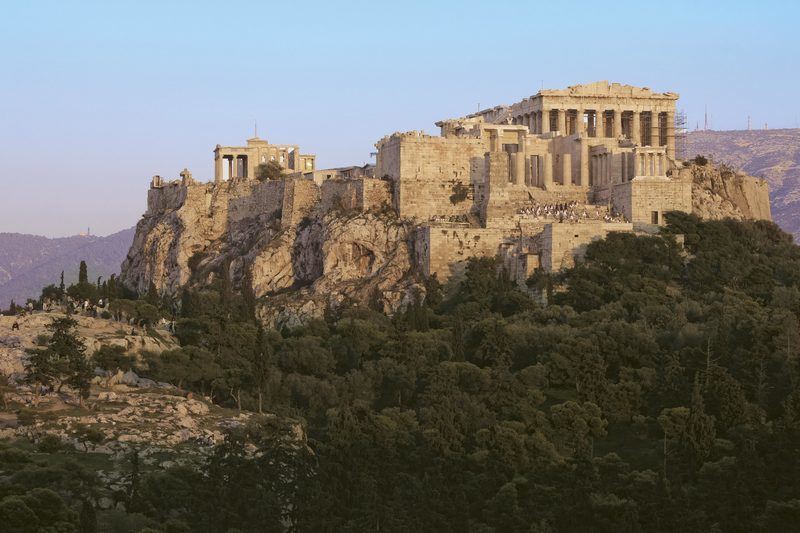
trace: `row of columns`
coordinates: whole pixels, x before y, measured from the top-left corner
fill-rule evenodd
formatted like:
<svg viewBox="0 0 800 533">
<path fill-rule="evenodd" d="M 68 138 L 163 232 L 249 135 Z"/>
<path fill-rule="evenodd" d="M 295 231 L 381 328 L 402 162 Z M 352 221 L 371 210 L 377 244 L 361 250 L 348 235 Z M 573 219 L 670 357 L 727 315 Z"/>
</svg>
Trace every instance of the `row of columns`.
<svg viewBox="0 0 800 533">
<path fill-rule="evenodd" d="M 634 152 L 636 175 L 645 176 L 662 176 L 666 174 L 665 159 L 664 154 L 658 153 L 640 153 Z"/>
<path fill-rule="evenodd" d="M 515 117 L 513 123 L 527 126 L 530 132 L 538 134 L 547 133 L 555 130 L 565 134 L 572 133 L 585 134 L 584 116 L 587 111 L 591 112 L 590 136 L 601 138 L 615 138 L 625 133 L 638 144 L 654 146 L 667 146 L 667 153 L 674 157 L 674 112 L 665 113 L 656 111 L 646 112 L 623 111 L 619 109 L 609 110 L 599 109 L 595 110 L 575 109 L 577 110 L 553 109 L 536 111 Z M 623 113 L 630 114 L 631 123 L 628 128 L 629 132 L 623 132 Z M 643 138 L 642 133 L 645 123 L 644 116 L 649 118 L 649 136 Z M 661 115 L 665 121 L 663 143 L 661 137 Z M 570 124 L 574 119 L 574 128 L 567 129 L 569 119 Z"/>
<path fill-rule="evenodd" d="M 591 158 L 593 182 L 594 185 L 603 185 L 611 183 L 613 170 L 613 154 L 608 152 L 594 155 Z"/>
<path fill-rule="evenodd" d="M 220 156 L 217 162 L 216 174 L 220 180 L 224 178 L 224 171 L 227 171 L 228 180 L 239 177 L 247 177 L 247 155 L 223 155 L 225 156 Z"/>
</svg>

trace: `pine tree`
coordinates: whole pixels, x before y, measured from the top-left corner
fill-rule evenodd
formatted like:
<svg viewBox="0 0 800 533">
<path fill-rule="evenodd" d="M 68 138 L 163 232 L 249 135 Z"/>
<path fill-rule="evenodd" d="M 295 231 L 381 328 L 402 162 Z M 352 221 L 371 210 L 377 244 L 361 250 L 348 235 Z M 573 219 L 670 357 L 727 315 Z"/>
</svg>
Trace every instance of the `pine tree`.
<svg viewBox="0 0 800 533">
<path fill-rule="evenodd" d="M 77 322 L 70 318 L 55 318 L 45 327 L 52 333 L 44 348 L 31 349 L 27 351 L 29 358 L 26 368 L 26 381 L 36 384 L 37 393 L 42 385 L 47 386 L 57 384 L 58 391 L 65 383 L 77 388 L 81 396 L 80 402 L 87 395 L 92 372 L 85 356 L 85 346 L 83 342 L 77 335 L 75 329 Z"/>
</svg>

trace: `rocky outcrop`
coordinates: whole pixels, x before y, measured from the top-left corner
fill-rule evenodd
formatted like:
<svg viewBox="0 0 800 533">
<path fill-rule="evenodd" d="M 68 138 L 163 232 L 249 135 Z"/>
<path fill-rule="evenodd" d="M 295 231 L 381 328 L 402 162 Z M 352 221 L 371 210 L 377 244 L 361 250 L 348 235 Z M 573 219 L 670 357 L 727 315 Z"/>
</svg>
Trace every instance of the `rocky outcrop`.
<svg viewBox="0 0 800 533">
<path fill-rule="evenodd" d="M 400 309 L 421 291 L 411 260 L 411 227 L 388 210 L 320 209 L 313 188 L 293 186 L 291 181 L 275 182 L 234 181 L 215 184 L 170 184 L 150 190 L 147 212 L 137 226 L 136 237 L 122 269 L 121 282 L 143 294 L 152 282 L 163 295 L 176 296 L 182 287 L 203 287 L 222 274 L 228 276 L 232 288 L 255 296 L 258 317 L 266 324 L 278 327 L 296 325 L 350 303 L 372 306 L 390 314 Z"/>
<path fill-rule="evenodd" d="M 692 204 L 693 213 L 703 218 L 716 220 L 726 218 L 771 220 L 768 185 L 765 180 L 737 172 L 724 165 L 714 166 L 709 163 L 701 165 L 693 162 L 680 169 L 681 178 L 692 180 Z"/>
<path fill-rule="evenodd" d="M 684 155 L 691 158 L 698 154 L 711 158 L 716 162 L 724 163 L 751 175 L 765 178 L 769 184 L 771 200 L 771 213 L 775 222 L 784 230 L 793 234 L 796 242 L 800 242 L 800 129 L 785 129 L 724 131 L 693 131 L 686 136 Z"/>
<path fill-rule="evenodd" d="M 275 327 L 294 326 L 309 319 L 322 317 L 325 312 L 352 303 L 371 306 L 390 314 L 405 306 L 415 294 L 423 290 L 413 272 L 410 245 L 410 226 L 390 216 L 373 213 L 346 214 L 330 213 L 311 222 L 297 231 L 292 238 L 276 239 L 282 247 L 270 247 L 255 259 L 252 269 L 252 281 L 254 289 L 263 289 L 267 280 L 279 286 L 272 294 L 256 292 L 256 296 L 261 298 L 258 313 L 263 322 Z M 279 274 L 261 279 L 260 275 L 265 272 Z M 289 272 L 294 283 L 288 286 Z M 294 289 L 290 291 L 279 292 L 281 288 Z"/>
</svg>

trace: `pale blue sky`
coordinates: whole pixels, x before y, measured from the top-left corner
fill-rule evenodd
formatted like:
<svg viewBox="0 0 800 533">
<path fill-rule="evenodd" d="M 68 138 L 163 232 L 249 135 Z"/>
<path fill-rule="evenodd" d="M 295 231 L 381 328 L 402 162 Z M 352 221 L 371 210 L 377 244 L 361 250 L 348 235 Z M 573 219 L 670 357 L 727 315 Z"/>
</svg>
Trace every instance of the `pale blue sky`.
<svg viewBox="0 0 800 533">
<path fill-rule="evenodd" d="M 304 151 L 316 153 L 319 167 L 367 162 L 375 140 L 392 131 L 419 129 L 435 132 L 434 121 L 529 96 L 541 87 L 556 88 L 603 79 L 679 92 L 691 126 L 700 121 L 707 103 L 714 129 L 744 129 L 749 113 L 755 126 L 797 127 L 800 114 L 797 97 L 800 80 L 800 9 L 795 1 L 588 2 L 555 0 L 549 2 L 473 1 L 316 2 L 172 1 L 2 1 L 0 24 L 0 230 L 59 236 L 73 234 L 88 227 L 101 236 L 133 225 L 144 211 L 148 181 L 154 173 L 173 179 L 185 165 L 201 180 L 213 174 L 212 148 L 217 144 L 238 145 L 251 135 L 256 118 L 260 136 L 279 143 L 298 143 Z"/>
</svg>

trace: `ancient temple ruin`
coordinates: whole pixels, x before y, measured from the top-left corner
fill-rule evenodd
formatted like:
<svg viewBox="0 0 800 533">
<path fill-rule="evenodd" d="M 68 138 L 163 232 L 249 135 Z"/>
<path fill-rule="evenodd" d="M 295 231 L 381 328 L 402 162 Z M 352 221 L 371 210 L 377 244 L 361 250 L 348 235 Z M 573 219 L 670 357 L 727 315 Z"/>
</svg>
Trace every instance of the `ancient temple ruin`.
<svg viewBox="0 0 800 533">
<path fill-rule="evenodd" d="M 314 155 L 301 154 L 298 145 L 273 145 L 257 137 L 248 140 L 245 147 L 216 147 L 214 187 L 194 182 L 186 170 L 181 181 L 169 183 L 154 179 L 147 213 L 161 212 L 197 194 L 197 205 L 224 203 L 224 220 L 213 222 L 219 233 L 243 221 L 273 213 L 280 217 L 280 227 L 290 229 L 307 219 L 336 210 L 344 212 L 390 211 L 413 228 L 411 247 L 417 271 L 444 280 L 459 274 L 469 257 L 499 256 L 509 274 L 521 284 L 537 269 L 554 271 L 574 265 L 591 241 L 613 232 L 655 232 L 668 211 L 692 212 L 692 177 L 675 152 L 675 122 L 677 94 L 603 81 L 555 90 L 543 90 L 520 101 L 437 122 L 441 134 L 429 135 L 416 131 L 390 134 L 378 141 L 376 165 L 317 170 Z M 286 170 L 283 179 L 262 182 L 254 178 L 257 165 L 275 160 Z M 766 203 L 766 185 L 748 189 L 757 191 L 759 205 Z"/>
<path fill-rule="evenodd" d="M 214 151 L 215 171 L 215 182 L 226 181 L 237 178 L 255 178 L 257 165 L 276 161 L 283 168 L 291 172 L 312 172 L 315 168 L 315 155 L 301 154 L 298 145 L 274 145 L 256 136 L 247 140 L 247 146 L 241 147 L 222 146 L 217 145 Z"/>
</svg>

